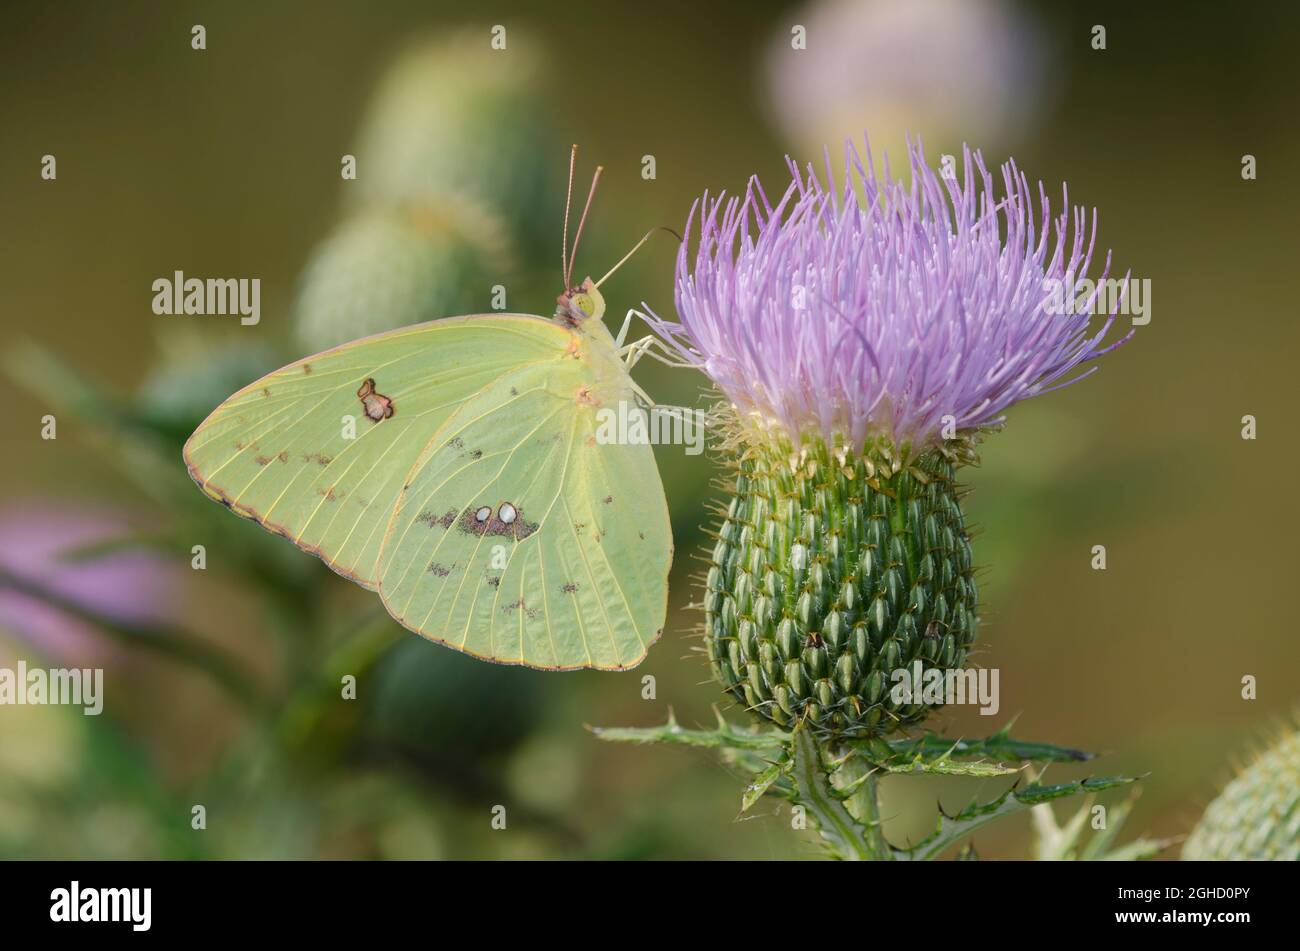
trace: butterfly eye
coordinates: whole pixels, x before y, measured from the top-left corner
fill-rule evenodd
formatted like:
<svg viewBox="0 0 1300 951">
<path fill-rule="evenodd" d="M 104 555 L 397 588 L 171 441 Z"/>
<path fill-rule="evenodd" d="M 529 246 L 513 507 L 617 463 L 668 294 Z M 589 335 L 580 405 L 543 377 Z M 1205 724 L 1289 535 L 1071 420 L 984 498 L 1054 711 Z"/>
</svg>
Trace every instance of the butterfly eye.
<svg viewBox="0 0 1300 951">
<path fill-rule="evenodd" d="M 500 522 L 507 525 L 513 523 L 516 519 L 518 514 L 516 508 L 511 503 L 507 502 L 501 505 L 498 511 L 498 518 Z"/>
<path fill-rule="evenodd" d="M 578 310 L 584 316 L 589 317 L 593 314 L 595 309 L 593 300 L 588 294 L 576 294 L 571 299 L 572 306 Z"/>
<path fill-rule="evenodd" d="M 483 506 L 476 510 L 475 515 L 475 521 L 479 523 L 486 523 L 491 514 L 491 508 L 487 506 Z"/>
</svg>

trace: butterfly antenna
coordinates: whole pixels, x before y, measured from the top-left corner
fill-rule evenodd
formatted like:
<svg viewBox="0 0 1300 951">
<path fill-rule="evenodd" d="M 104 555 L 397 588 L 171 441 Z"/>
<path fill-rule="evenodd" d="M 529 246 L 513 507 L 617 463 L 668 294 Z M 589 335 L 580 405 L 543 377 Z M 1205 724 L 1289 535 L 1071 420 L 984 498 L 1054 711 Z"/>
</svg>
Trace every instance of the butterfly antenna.
<svg viewBox="0 0 1300 951">
<path fill-rule="evenodd" d="M 569 257 L 565 277 L 565 286 L 566 292 L 571 285 L 572 271 L 575 262 L 577 249 L 594 195 L 596 189 L 603 172 L 603 166 L 597 166 L 592 181 L 583 211 L 578 224 L 572 248 Z"/>
<path fill-rule="evenodd" d="M 679 243 L 684 239 L 670 228 L 660 226 L 652 229 L 646 233 L 626 255 L 620 260 L 602 277 L 595 283 L 595 287 L 599 287 L 636 253 L 653 235 L 660 231 L 668 233 L 677 239 Z"/>
<path fill-rule="evenodd" d="M 577 151 L 578 147 L 576 143 L 572 146 L 569 166 L 568 183 L 566 195 L 566 203 L 563 222 L 562 247 L 562 278 L 566 293 L 569 287 L 568 280 L 569 269 L 568 258 L 568 242 L 567 237 Z"/>
</svg>

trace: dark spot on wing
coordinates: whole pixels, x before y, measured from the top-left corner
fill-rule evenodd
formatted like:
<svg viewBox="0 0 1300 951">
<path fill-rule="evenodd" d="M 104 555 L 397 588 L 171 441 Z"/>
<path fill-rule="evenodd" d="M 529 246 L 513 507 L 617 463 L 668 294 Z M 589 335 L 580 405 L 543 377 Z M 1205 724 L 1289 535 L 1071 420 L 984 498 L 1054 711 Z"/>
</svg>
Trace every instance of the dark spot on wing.
<svg viewBox="0 0 1300 951">
<path fill-rule="evenodd" d="M 270 397 L 271 393 L 269 387 L 264 387 L 261 391 L 261 395 L 264 397 Z"/>
<path fill-rule="evenodd" d="M 283 463 L 287 463 L 289 456 L 287 450 L 283 450 L 278 453 L 276 457 L 279 462 Z"/>
<path fill-rule="evenodd" d="M 314 462 L 323 467 L 328 466 L 332 461 L 332 457 L 319 452 L 313 453 L 302 453 L 302 457 L 305 462 Z"/>
<path fill-rule="evenodd" d="M 476 449 L 470 453 L 471 459 L 476 460 L 480 459 L 483 455 L 483 451 L 480 449 Z"/>
<path fill-rule="evenodd" d="M 606 504 L 611 504 L 614 500 L 613 495 L 608 495 L 602 500 Z"/>
<path fill-rule="evenodd" d="M 561 592 L 570 594 L 576 592 L 578 587 L 576 583 L 565 583 L 561 588 Z"/>
<path fill-rule="evenodd" d="M 440 516 L 430 511 L 421 512 L 417 519 L 418 522 L 425 523 L 431 528 L 436 526 L 440 526 L 445 529 L 450 527 L 454 523 L 456 515 L 452 509 Z"/>
<path fill-rule="evenodd" d="M 376 423 L 393 416 L 395 412 L 395 405 L 389 397 L 377 392 L 374 378 L 367 378 L 358 390 L 356 396 L 361 399 L 367 418 Z"/>
<path fill-rule="evenodd" d="M 487 507 L 475 505 L 466 509 L 459 519 L 458 527 L 464 533 L 479 536 L 494 536 L 512 538 L 518 542 L 538 531 L 538 524 L 526 520 L 522 509 L 511 506 L 515 513 L 514 519 L 510 521 L 502 521 L 499 517 L 499 511 L 493 511 L 491 515 L 483 521 L 479 521 L 476 516 L 479 509 Z"/>
<path fill-rule="evenodd" d="M 485 579 L 488 586 L 494 588 L 498 588 L 501 580 L 500 576 L 490 576 Z"/>
<path fill-rule="evenodd" d="M 457 450 L 463 449 L 464 443 L 460 437 L 454 437 L 446 444 L 450 447 Z"/>
<path fill-rule="evenodd" d="M 537 615 L 537 610 L 526 605 L 524 598 L 520 597 L 516 602 L 506 605 L 502 608 L 503 613 L 509 613 L 516 610 L 522 611 L 525 616 L 529 619 L 534 619 Z"/>
<path fill-rule="evenodd" d="M 511 387 L 510 392 L 511 396 L 517 396 L 518 394 L 517 388 L 513 387 Z"/>
<path fill-rule="evenodd" d="M 272 458 L 264 455 L 256 455 L 254 458 L 255 463 L 260 466 L 264 466 L 268 464 L 272 461 Z"/>
<path fill-rule="evenodd" d="M 428 570 L 436 576 L 445 578 L 445 577 L 449 576 L 451 569 L 446 567 L 439 563 L 432 563 Z"/>
<path fill-rule="evenodd" d="M 346 493 L 340 493 L 336 494 L 335 487 L 331 485 L 327 488 L 316 488 L 316 494 L 322 497 L 328 502 L 334 502 L 341 496 L 346 495 Z"/>
<path fill-rule="evenodd" d="M 304 374 L 310 374 L 313 369 L 312 365 L 309 363 L 303 363 L 302 368 Z"/>
</svg>

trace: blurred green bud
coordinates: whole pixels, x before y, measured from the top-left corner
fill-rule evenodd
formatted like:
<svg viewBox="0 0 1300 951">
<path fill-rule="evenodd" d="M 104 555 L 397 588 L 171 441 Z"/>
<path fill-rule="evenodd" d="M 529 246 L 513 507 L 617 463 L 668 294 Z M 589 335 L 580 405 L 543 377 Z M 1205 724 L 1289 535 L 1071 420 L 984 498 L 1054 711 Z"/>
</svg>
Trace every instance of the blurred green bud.
<svg viewBox="0 0 1300 951">
<path fill-rule="evenodd" d="M 541 679 L 526 670 L 490 664 L 432 645 L 418 638 L 402 638 L 375 667 L 373 678 L 373 703 L 365 720 L 371 743 L 439 770 L 473 770 L 487 759 L 513 751 L 540 724 L 544 697 Z"/>
<path fill-rule="evenodd" d="M 402 204 L 410 202 L 441 204 L 451 196 L 458 201 L 475 203 L 509 221 L 510 235 L 518 248 L 551 247 L 555 241 L 564 173 L 565 145 L 553 140 L 548 74 L 539 47 L 520 31 L 511 32 L 509 52 L 490 49 L 485 27 L 420 42 L 398 59 L 381 82 L 363 121 L 357 149 L 358 178 L 349 192 L 361 206 Z"/>
<path fill-rule="evenodd" d="M 1300 860 L 1300 731 L 1291 730 L 1236 776 L 1210 804 L 1183 846 L 1182 856 L 1186 860 Z"/>
<path fill-rule="evenodd" d="M 276 367 L 283 360 L 266 346 L 243 339 L 226 343 L 215 342 L 209 335 L 172 330 L 160 337 L 161 356 L 138 389 L 136 400 L 138 411 L 156 429 L 182 441 L 204 420 L 213 409 L 233 393 Z"/>
<path fill-rule="evenodd" d="M 498 223 L 489 215 L 470 204 L 447 203 L 437 206 L 409 207 L 401 211 L 373 210 L 347 219 L 316 249 L 302 277 L 294 309 L 295 334 L 305 350 L 315 352 L 362 337 L 414 323 L 462 313 L 490 310 L 494 286 L 504 284 L 508 263 Z"/>
</svg>

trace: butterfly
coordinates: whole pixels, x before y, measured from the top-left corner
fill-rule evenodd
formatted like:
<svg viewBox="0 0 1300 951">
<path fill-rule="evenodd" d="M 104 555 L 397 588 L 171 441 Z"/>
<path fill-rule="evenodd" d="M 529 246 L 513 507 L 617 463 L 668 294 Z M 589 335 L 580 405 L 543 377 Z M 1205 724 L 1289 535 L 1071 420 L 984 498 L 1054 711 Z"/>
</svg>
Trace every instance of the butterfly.
<svg viewBox="0 0 1300 951">
<path fill-rule="evenodd" d="M 568 212 L 577 148 L 571 156 L 562 250 L 564 289 L 553 316 L 495 313 L 445 318 L 373 335 L 291 363 L 240 390 L 215 409 L 186 442 L 183 458 L 194 481 L 211 498 L 319 557 L 336 572 L 379 595 L 387 611 L 403 626 L 429 639 L 486 660 L 550 670 L 586 668 L 622 671 L 640 662 L 664 628 L 673 544 L 666 497 L 650 445 L 599 440 L 599 411 L 652 404 L 628 372 L 657 343 L 652 337 L 623 346 L 632 311 L 616 339 L 605 325 L 601 280 L 572 284 L 573 261 L 601 171 L 597 170 L 569 253 Z"/>
</svg>

